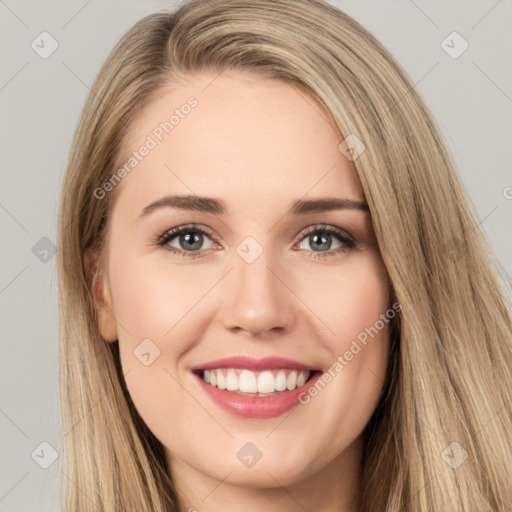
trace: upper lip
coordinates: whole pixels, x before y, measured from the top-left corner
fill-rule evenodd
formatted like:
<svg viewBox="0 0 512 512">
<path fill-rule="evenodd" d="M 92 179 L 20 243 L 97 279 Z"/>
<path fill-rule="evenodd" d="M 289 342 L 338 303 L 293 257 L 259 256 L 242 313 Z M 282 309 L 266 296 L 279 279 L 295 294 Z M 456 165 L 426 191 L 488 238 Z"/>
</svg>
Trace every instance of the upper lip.
<svg viewBox="0 0 512 512">
<path fill-rule="evenodd" d="M 260 358 L 255 358 L 243 355 L 237 355 L 204 363 L 191 368 L 192 371 L 205 370 L 224 368 L 236 368 L 252 370 L 283 369 L 314 370 L 309 366 L 293 360 L 285 358 L 272 356 Z"/>
</svg>

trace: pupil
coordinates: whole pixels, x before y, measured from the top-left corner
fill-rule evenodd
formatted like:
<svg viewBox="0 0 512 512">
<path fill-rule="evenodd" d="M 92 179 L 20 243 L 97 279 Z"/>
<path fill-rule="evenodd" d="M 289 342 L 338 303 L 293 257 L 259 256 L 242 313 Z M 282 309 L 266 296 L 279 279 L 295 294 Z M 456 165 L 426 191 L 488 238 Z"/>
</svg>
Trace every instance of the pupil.
<svg viewBox="0 0 512 512">
<path fill-rule="evenodd" d="M 199 249 L 201 245 L 201 239 L 202 235 L 200 233 L 194 232 L 189 232 L 194 234 L 190 235 L 189 233 L 180 236 L 181 240 L 179 241 L 186 244 L 187 248 L 190 248 Z M 199 246 L 196 247 L 192 247 L 195 243 Z"/>
<path fill-rule="evenodd" d="M 310 243 L 312 247 L 316 245 L 318 249 L 322 247 L 319 247 L 323 244 L 326 245 L 325 249 L 327 250 L 329 249 L 331 245 L 330 240 L 330 235 L 324 235 L 314 234 L 310 236 Z M 320 244 L 317 244 L 318 241 L 320 241 Z M 312 240 L 313 242 L 312 244 L 311 242 Z"/>
</svg>

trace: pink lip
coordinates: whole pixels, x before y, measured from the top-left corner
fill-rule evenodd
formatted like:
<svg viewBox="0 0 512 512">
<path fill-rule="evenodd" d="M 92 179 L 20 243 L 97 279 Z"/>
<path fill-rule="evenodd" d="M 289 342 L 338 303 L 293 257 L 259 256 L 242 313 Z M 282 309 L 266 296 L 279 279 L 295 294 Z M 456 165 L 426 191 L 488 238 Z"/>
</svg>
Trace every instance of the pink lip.
<svg viewBox="0 0 512 512">
<path fill-rule="evenodd" d="M 283 414 L 300 404 L 299 396 L 309 388 L 323 374 L 303 364 L 289 359 L 277 357 L 268 357 L 257 359 L 246 356 L 235 356 L 209 362 L 195 367 L 191 369 L 200 386 L 212 401 L 225 410 L 235 415 L 245 418 L 273 418 Z M 314 375 L 303 385 L 291 391 L 276 392 L 273 396 L 263 397 L 241 395 L 235 392 L 220 389 L 207 383 L 203 379 L 201 370 L 219 369 L 220 368 L 234 368 L 247 369 L 255 371 L 262 370 L 281 369 L 311 370 Z"/>
<path fill-rule="evenodd" d="M 270 369 L 281 369 L 313 370 L 312 368 L 296 361 L 289 359 L 278 357 L 266 357 L 258 359 L 242 355 L 240 356 L 234 356 L 209 362 L 191 368 L 192 371 L 205 370 L 224 368 L 236 368 L 253 370 L 254 371 Z"/>
<path fill-rule="evenodd" d="M 305 384 L 292 391 L 287 391 L 279 392 L 274 395 L 266 397 L 245 396 L 226 390 L 221 390 L 205 382 L 200 374 L 194 373 L 194 377 L 198 380 L 199 384 L 212 401 L 230 413 L 245 418 L 258 418 L 263 419 L 276 417 L 285 413 L 301 403 L 298 397 L 309 388 L 322 375 L 321 372 L 316 372 Z"/>
</svg>

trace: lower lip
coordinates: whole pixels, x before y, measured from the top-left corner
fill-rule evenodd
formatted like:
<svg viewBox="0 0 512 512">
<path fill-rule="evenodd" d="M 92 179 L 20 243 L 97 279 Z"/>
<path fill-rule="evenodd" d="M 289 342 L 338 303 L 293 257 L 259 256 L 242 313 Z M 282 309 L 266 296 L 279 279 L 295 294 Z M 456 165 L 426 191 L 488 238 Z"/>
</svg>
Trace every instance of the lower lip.
<svg viewBox="0 0 512 512">
<path fill-rule="evenodd" d="M 247 418 L 271 418 L 280 416 L 300 404 L 299 395 L 307 390 L 321 376 L 321 372 L 317 373 L 303 385 L 292 391 L 287 391 L 279 392 L 274 395 L 266 397 L 247 396 L 238 394 L 227 390 L 222 390 L 205 382 L 201 375 L 194 374 L 203 389 L 212 400 L 214 402 L 225 410 L 240 417 Z"/>
</svg>

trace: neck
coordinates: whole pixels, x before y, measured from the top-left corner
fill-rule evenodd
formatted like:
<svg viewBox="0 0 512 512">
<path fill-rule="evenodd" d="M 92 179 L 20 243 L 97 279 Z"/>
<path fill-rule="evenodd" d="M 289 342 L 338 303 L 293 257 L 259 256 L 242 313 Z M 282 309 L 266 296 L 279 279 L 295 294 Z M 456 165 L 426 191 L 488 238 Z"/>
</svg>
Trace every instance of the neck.
<svg viewBox="0 0 512 512">
<path fill-rule="evenodd" d="M 300 510 L 315 510 L 315 512 L 359 512 L 359 494 L 360 472 L 363 450 L 363 442 L 361 436 L 334 459 L 317 471 L 291 483 L 284 485 L 270 475 L 271 484 L 267 487 L 242 485 L 230 481 L 231 472 L 224 480 L 216 479 L 190 466 L 173 454 L 167 454 L 171 474 L 180 501 L 179 512 L 201 512 L 206 509 L 210 512 L 261 512 L 261 510 L 278 510 L 282 512 L 296 512 Z"/>
</svg>

